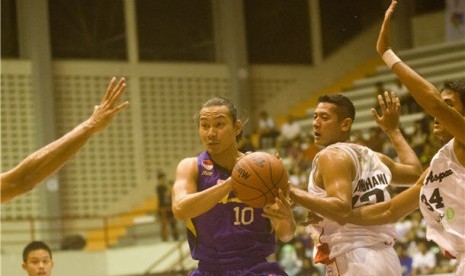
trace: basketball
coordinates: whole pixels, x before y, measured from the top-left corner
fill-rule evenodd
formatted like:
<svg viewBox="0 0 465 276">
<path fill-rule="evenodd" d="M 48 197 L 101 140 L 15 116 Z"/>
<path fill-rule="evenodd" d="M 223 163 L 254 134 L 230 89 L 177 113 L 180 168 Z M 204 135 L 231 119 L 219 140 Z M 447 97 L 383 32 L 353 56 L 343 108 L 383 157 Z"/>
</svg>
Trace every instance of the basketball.
<svg viewBox="0 0 465 276">
<path fill-rule="evenodd" d="M 234 168 L 231 176 L 233 189 L 237 197 L 243 202 L 254 208 L 262 208 L 267 204 L 274 203 L 276 197 L 278 197 L 278 191 L 280 188 L 283 192 L 287 192 L 289 188 L 287 171 L 280 159 L 273 155 L 265 152 L 253 152 L 255 153 L 248 154 L 239 159 Z"/>
</svg>

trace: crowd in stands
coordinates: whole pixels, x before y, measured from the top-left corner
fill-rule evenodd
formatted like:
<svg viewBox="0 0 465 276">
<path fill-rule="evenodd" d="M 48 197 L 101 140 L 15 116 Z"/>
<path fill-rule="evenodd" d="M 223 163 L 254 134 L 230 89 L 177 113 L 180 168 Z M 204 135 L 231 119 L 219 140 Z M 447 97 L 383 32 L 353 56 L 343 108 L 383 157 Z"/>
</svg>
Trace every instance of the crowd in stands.
<svg viewBox="0 0 465 276">
<path fill-rule="evenodd" d="M 266 141 L 261 141 L 255 145 L 249 140 L 243 145 L 249 150 L 265 150 L 279 153 L 288 170 L 291 184 L 307 190 L 308 178 L 314 156 L 320 150 L 314 145 L 311 133 L 306 133 L 301 129 L 299 123 L 290 117 L 279 129 L 268 117 L 267 122 L 267 133 L 273 133 L 273 137 L 265 136 Z M 446 258 L 435 244 L 426 240 L 425 235 L 426 228 L 421 214 L 418 210 L 396 223 L 398 238 L 395 247 L 402 265 L 403 275 L 428 275 L 454 272 L 456 261 Z M 313 263 L 313 242 L 309 235 L 308 226 L 299 226 L 296 236 L 291 242 L 279 245 L 275 255 L 290 276 L 307 275 L 315 276 L 324 275 L 324 267 Z M 432 135 L 433 120 L 425 116 L 424 119 L 416 122 L 409 132 L 404 131 L 405 136 L 422 162 L 424 168 L 426 168 L 434 154 L 441 146 L 440 141 Z M 352 141 L 367 146 L 376 151 L 383 153 L 396 160 L 396 152 L 383 131 L 378 128 L 372 128 L 364 132 L 360 131 L 353 132 Z M 301 209 L 297 208 L 295 214 L 297 222 L 305 220 L 306 211 Z M 391 190 L 393 196 L 407 187 L 396 187 Z M 410 106 L 413 112 L 417 112 L 415 107 Z M 262 114 L 264 119 L 266 114 Z"/>
</svg>

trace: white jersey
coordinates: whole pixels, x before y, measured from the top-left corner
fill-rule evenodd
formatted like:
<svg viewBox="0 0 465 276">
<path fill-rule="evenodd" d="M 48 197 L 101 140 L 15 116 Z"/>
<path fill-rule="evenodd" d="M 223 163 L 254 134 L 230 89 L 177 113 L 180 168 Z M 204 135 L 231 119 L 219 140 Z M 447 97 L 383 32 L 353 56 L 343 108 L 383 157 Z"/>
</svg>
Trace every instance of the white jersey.
<svg viewBox="0 0 465 276">
<path fill-rule="evenodd" d="M 454 138 L 436 153 L 431 162 L 429 171 L 426 176 L 420 194 L 420 210 L 427 223 L 427 239 L 432 240 L 436 243 L 443 249 L 455 256 L 463 255 L 465 251 L 465 167 L 458 161 L 453 148 Z"/>
<path fill-rule="evenodd" d="M 337 143 L 329 146 L 315 156 L 310 176 L 308 189 L 309 193 L 322 197 L 327 195 L 325 190 L 317 186 L 314 182 L 314 174 L 317 169 L 317 162 L 318 158 L 326 149 L 335 148 L 342 150 L 352 158 L 356 171 L 356 176 L 352 183 L 352 207 L 355 208 L 388 200 L 391 198 L 387 188 L 392 178 L 392 174 L 386 165 L 380 160 L 375 152 L 365 146 L 349 143 Z M 396 236 L 395 224 L 391 224 L 370 226 L 361 226 L 348 223 L 342 226 L 331 220 L 324 218 L 321 222 L 314 226 L 312 231 L 316 231 L 319 236 L 319 242 L 328 244 L 330 250 L 329 255 L 331 259 L 359 247 L 368 247 L 381 244 L 392 245 Z"/>
</svg>

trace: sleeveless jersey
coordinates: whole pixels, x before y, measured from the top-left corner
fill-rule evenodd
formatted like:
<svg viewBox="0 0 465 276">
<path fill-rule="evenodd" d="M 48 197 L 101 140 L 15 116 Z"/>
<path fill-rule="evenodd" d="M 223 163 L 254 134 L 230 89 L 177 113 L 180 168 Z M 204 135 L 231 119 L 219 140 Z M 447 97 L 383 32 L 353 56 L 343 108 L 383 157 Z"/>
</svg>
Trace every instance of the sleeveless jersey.
<svg viewBox="0 0 465 276">
<path fill-rule="evenodd" d="M 447 250 L 452 255 L 457 256 L 465 252 L 465 167 L 458 161 L 453 148 L 454 138 L 436 153 L 431 162 L 429 171 L 424 179 L 423 186 L 420 193 L 420 210 L 427 223 L 427 239 L 432 240 L 436 243 L 443 249 Z"/>
<path fill-rule="evenodd" d="M 336 148 L 344 152 L 350 156 L 356 169 L 356 174 L 355 178 L 352 182 L 352 208 L 373 204 L 387 200 L 391 198 L 387 188 L 392 178 L 392 174 L 386 165 L 380 161 L 376 153 L 367 147 L 349 143 L 336 143 L 325 148 L 324 150 L 317 154 L 313 161 L 312 170 L 310 174 L 308 191 L 312 194 L 321 197 L 327 196 L 326 191 L 318 186 L 314 182 L 314 176 L 317 169 L 317 161 L 319 156 L 324 153 L 326 149 Z M 362 226 L 351 224 L 340 225 L 333 221 L 325 218 L 320 222 L 312 227 L 312 235 L 318 237 L 320 243 L 327 243 L 329 247 L 329 258 L 332 259 L 340 255 L 359 247 L 368 247 L 383 243 L 387 245 L 392 245 L 396 236 L 395 225 L 391 224 L 370 226 Z"/>
<path fill-rule="evenodd" d="M 275 251 L 275 235 L 269 219 L 262 217 L 263 209 L 259 208 L 253 208 L 243 203 L 232 192 L 212 208 L 203 214 L 187 221 L 188 235 L 188 241 L 193 259 L 199 260 L 199 268 L 210 270 L 230 270 L 243 268 L 255 263 L 263 261 Z M 215 185 L 220 181 L 225 180 L 230 176 L 230 172 L 224 168 L 214 163 L 206 151 L 198 156 L 198 167 L 197 190 L 202 191 Z"/>
</svg>

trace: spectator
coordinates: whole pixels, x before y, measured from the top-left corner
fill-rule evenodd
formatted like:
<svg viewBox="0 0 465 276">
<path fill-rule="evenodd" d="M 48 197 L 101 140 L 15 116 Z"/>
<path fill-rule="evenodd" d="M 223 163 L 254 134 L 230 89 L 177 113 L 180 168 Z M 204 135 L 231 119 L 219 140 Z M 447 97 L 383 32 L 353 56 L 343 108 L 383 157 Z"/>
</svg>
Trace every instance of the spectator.
<svg viewBox="0 0 465 276">
<path fill-rule="evenodd" d="M 278 137 L 280 133 L 276 127 L 274 120 L 270 117 L 266 111 L 261 111 L 259 115 L 258 127 L 259 141 L 259 148 L 262 149 L 272 148 L 275 147 L 276 142 L 276 138 Z"/>
<path fill-rule="evenodd" d="M 292 144 L 295 140 L 299 139 L 301 132 L 302 132 L 301 127 L 298 121 L 296 121 L 293 115 L 289 115 L 286 122 L 281 126 L 280 137 L 281 146 L 286 147 Z"/>
<path fill-rule="evenodd" d="M 250 135 L 243 135 L 245 136 L 241 138 L 238 143 L 238 147 L 239 151 L 244 153 L 249 152 L 254 152 L 256 149 L 254 144 Z"/>
<path fill-rule="evenodd" d="M 302 157 L 302 166 L 306 169 L 310 169 L 312 164 L 312 162 L 315 156 L 318 152 L 319 150 L 318 146 L 314 143 L 314 139 L 312 135 L 308 134 L 304 137 L 304 140 L 301 145 Z"/>
<path fill-rule="evenodd" d="M 400 261 L 401 265 L 402 272 L 402 276 L 411 276 L 413 271 L 412 263 L 413 261 L 412 257 L 410 257 L 407 253 L 406 247 L 404 244 L 397 242 L 395 245 L 395 249 Z"/>
<path fill-rule="evenodd" d="M 419 239 L 417 242 L 417 246 L 418 252 L 413 255 L 413 262 L 412 264 L 415 275 L 426 274 L 432 274 L 436 265 L 436 258 L 435 254 L 431 251 L 429 249 L 428 243 L 426 239 Z"/>
<path fill-rule="evenodd" d="M 381 112 L 381 108 L 378 101 L 378 96 L 381 96 L 383 99 L 384 101 L 384 93 L 386 90 L 384 87 L 383 82 L 379 81 L 378 80 L 375 84 L 375 109 L 379 115 Z"/>
<path fill-rule="evenodd" d="M 158 172 L 157 179 L 158 183 L 156 187 L 156 191 L 158 200 L 158 216 L 160 224 L 161 230 L 161 236 L 163 241 L 168 241 L 168 225 L 171 229 L 171 233 L 174 240 L 178 240 L 179 237 L 177 229 L 176 221 L 173 215 L 172 209 L 171 192 L 171 186 L 167 183 L 166 175 L 162 172 Z"/>
<path fill-rule="evenodd" d="M 302 267 L 302 260 L 298 258 L 298 256 L 296 248 L 294 244 L 292 243 L 288 243 L 283 246 L 282 247 L 280 251 L 280 264 L 281 266 L 289 276 L 298 276 L 301 271 Z"/>
<path fill-rule="evenodd" d="M 417 155 L 417 156 L 421 157 L 423 153 L 424 146 L 427 141 L 428 137 L 428 131 L 424 129 L 422 121 L 416 121 L 415 123 L 415 127 L 414 131 L 411 136 L 411 145 Z"/>
<path fill-rule="evenodd" d="M 377 128 L 371 128 L 370 131 L 370 137 L 367 141 L 366 143 L 369 148 L 374 151 L 379 152 L 383 152 L 383 146 L 385 138 L 384 139 L 383 131 L 381 128 L 375 127 Z"/>
<path fill-rule="evenodd" d="M 23 261 L 22 268 L 27 272 L 29 276 L 47 276 L 51 275 L 51 271 L 53 267 L 52 254 L 51 250 L 47 244 L 41 241 L 32 241 L 24 248 L 23 253 Z"/>
</svg>

